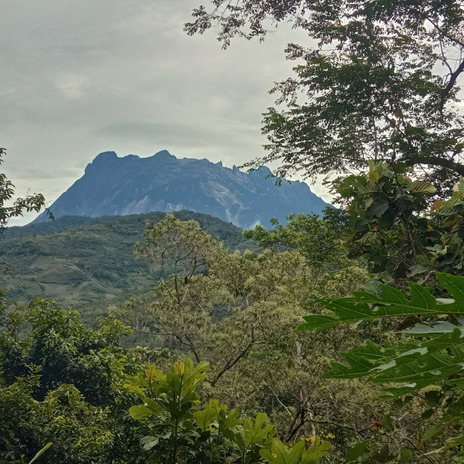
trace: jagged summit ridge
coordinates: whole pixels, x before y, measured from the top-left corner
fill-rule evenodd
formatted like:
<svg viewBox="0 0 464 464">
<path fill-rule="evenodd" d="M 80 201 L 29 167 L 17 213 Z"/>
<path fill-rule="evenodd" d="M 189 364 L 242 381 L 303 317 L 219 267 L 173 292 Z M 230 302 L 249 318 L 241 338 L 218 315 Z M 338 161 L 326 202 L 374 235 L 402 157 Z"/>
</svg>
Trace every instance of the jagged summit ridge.
<svg viewBox="0 0 464 464">
<path fill-rule="evenodd" d="M 283 221 L 289 213 L 312 212 L 319 213 L 327 204 L 313 193 L 308 185 L 302 182 L 282 182 L 281 186 L 276 186 L 275 178 L 269 178 L 271 172 L 266 166 L 246 174 L 235 166 L 231 169 L 223 166 L 221 162 L 213 163 L 206 159 L 178 158 L 171 154 L 165 149 L 150 157 L 142 158 L 136 155 L 119 156 L 113 151 L 102 152 L 85 168 L 85 174 L 57 199 L 50 208 L 54 216 L 76 215 L 94 217 L 109 215 L 124 215 L 157 211 L 170 212 L 182 210 L 189 210 L 212 215 L 243 228 L 253 227 L 257 222 L 267 226 L 273 216 Z M 41 215 L 35 221 L 45 220 L 45 216 Z"/>
</svg>

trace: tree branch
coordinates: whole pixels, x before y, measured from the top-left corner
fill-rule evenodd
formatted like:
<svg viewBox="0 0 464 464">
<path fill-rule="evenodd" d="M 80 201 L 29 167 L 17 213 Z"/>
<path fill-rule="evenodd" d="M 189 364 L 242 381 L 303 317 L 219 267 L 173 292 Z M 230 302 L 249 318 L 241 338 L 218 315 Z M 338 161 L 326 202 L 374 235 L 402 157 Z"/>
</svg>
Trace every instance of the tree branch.
<svg viewBox="0 0 464 464">
<path fill-rule="evenodd" d="M 414 156 L 404 160 L 400 160 L 411 166 L 415 164 L 424 164 L 434 166 L 440 166 L 451 170 L 455 172 L 464 177 L 464 164 L 458 163 L 446 158 L 442 158 L 438 156 Z"/>
<path fill-rule="evenodd" d="M 447 85 L 443 90 L 441 95 L 440 106 L 440 111 L 442 111 L 447 97 L 451 91 L 455 84 L 459 76 L 464 70 L 464 61 L 462 61 L 458 68 L 452 73 L 449 81 Z"/>
</svg>

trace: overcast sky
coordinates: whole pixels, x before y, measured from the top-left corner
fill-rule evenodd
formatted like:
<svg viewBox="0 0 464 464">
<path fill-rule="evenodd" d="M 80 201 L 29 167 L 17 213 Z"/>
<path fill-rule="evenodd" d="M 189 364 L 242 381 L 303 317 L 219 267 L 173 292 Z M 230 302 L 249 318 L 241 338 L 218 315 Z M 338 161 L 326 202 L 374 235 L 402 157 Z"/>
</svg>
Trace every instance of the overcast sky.
<svg viewBox="0 0 464 464">
<path fill-rule="evenodd" d="M 183 32 L 183 24 L 191 19 L 191 10 L 200 4 L 201 0 L 48 0 L 41 2 L 29 0 L 0 0 L 1 67 L 0 102 L 0 146 L 8 148 L 3 170 L 16 186 L 17 193 L 42 192 L 50 203 L 83 175 L 85 167 L 99 152 L 113 150 L 120 156 L 135 154 L 145 158 L 165 148 L 178 157 L 207 158 L 213 162 L 222 161 L 226 166 L 239 165 L 263 153 L 262 144 L 266 142 L 260 132 L 262 113 L 273 104 L 273 96 L 267 94 L 274 82 L 290 76 L 292 63 L 285 62 L 284 45 L 295 38 L 291 29 L 280 29 L 264 42 L 237 40 L 224 52 L 212 33 L 190 37 Z"/>
</svg>

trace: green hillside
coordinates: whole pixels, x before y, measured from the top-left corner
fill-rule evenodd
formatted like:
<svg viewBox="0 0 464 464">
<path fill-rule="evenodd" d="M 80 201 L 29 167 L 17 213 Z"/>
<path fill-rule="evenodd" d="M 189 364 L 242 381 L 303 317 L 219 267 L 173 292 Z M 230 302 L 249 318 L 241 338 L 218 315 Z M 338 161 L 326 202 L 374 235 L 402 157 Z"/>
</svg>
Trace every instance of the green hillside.
<svg viewBox="0 0 464 464">
<path fill-rule="evenodd" d="M 140 215 L 120 216 L 97 218 L 67 217 L 41 224 L 34 224 L 20 228 L 16 227 L 6 230 L 0 239 L 0 267 L 3 271 L 0 275 L 0 288 L 5 289 L 8 299 L 23 302 L 39 297 L 50 298 L 62 304 L 71 306 L 80 311 L 88 322 L 104 313 L 108 304 L 123 301 L 135 292 L 142 293 L 150 290 L 158 278 L 156 273 L 152 271 L 146 261 L 138 259 L 134 256 L 134 243 L 144 239 L 146 221 L 158 221 L 164 217 L 166 213 L 151 213 Z M 174 215 L 183 220 L 197 219 L 203 229 L 224 242 L 225 246 L 235 249 L 244 249 L 254 246 L 242 238 L 242 230 L 231 224 L 207 215 L 182 210 Z"/>
</svg>

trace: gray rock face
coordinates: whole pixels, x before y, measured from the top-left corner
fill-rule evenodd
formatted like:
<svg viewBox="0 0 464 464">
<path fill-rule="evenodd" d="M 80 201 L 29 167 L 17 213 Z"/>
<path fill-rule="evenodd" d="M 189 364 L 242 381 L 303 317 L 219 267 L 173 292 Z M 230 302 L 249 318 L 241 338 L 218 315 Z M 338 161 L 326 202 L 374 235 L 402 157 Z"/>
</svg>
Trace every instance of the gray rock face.
<svg viewBox="0 0 464 464">
<path fill-rule="evenodd" d="M 205 159 L 178 159 L 165 150 L 147 158 L 140 158 L 132 154 L 119 159 L 115 152 L 105 152 L 98 155 L 85 169 L 85 174 L 54 202 L 50 209 L 54 216 L 77 215 L 92 217 L 146 213 L 154 211 L 170 212 L 182 210 L 189 210 L 208 214 L 214 216 L 243 228 L 250 228 L 259 223 L 267 227 L 271 218 L 276 217 L 283 222 L 290 213 L 319 213 L 327 204 L 312 192 L 307 184 L 298 181 L 292 182 L 283 181 L 280 187 L 275 185 L 276 178 L 267 178 L 271 173 L 269 169 L 264 167 L 250 173 L 241 172 L 235 165 L 233 169 L 223 167 L 221 163 L 213 163 Z M 42 214 L 34 222 L 45 221 L 46 216 Z"/>
</svg>

